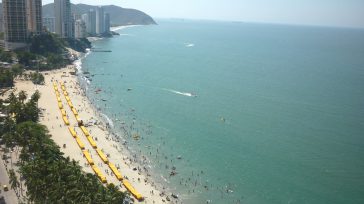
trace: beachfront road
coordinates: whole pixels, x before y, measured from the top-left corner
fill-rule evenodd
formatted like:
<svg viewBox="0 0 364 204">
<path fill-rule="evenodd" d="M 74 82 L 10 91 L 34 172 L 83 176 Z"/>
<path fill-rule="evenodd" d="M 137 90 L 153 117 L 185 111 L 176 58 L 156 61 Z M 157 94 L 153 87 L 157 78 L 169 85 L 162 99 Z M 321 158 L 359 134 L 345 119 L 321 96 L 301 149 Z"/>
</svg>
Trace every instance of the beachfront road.
<svg viewBox="0 0 364 204">
<path fill-rule="evenodd" d="M 10 188 L 8 175 L 4 164 L 5 161 L 0 158 L 0 185 L 1 183 L 0 190 L 0 204 L 4 203 L 13 204 L 18 203 L 18 199 L 17 198 L 14 190 Z M 7 185 L 9 189 L 8 191 L 4 191 L 3 185 Z M 1 156 L 3 155 L 1 154 L 0 154 Z"/>
</svg>

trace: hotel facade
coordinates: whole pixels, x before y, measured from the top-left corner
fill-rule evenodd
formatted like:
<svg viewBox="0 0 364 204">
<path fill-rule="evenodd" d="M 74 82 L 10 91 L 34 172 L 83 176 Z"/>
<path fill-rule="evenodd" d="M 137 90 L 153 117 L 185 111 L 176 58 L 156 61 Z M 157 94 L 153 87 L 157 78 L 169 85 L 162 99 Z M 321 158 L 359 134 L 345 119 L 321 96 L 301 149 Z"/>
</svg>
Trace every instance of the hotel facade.
<svg viewBox="0 0 364 204">
<path fill-rule="evenodd" d="M 74 26 L 73 19 L 71 13 L 71 5 L 70 0 L 56 0 L 54 1 L 55 19 L 55 32 L 62 38 L 74 38 Z"/>
</svg>

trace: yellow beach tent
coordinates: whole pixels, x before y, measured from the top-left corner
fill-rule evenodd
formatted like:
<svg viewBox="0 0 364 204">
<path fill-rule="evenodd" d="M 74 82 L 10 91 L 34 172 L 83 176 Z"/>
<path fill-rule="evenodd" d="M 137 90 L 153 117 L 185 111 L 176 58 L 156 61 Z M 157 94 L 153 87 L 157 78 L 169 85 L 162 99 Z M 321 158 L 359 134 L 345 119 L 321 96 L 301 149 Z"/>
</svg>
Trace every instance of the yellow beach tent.
<svg viewBox="0 0 364 204">
<path fill-rule="evenodd" d="M 128 191 L 138 200 L 140 201 L 144 199 L 143 198 L 141 194 L 135 190 L 133 186 L 130 184 L 128 180 L 124 179 L 123 182 L 123 184 Z"/>
<path fill-rule="evenodd" d="M 81 150 L 82 148 L 82 150 L 85 149 L 85 146 L 81 140 L 77 137 L 75 138 L 77 143 Z"/>
<path fill-rule="evenodd" d="M 67 102 L 70 108 L 72 109 L 73 107 L 73 105 L 71 101 L 69 101 Z"/>
<path fill-rule="evenodd" d="M 69 125 L 70 124 L 66 116 L 63 116 L 64 123 L 67 125 Z"/>
<path fill-rule="evenodd" d="M 74 108 L 71 109 L 74 115 L 77 116 L 78 114 L 77 110 Z"/>
<path fill-rule="evenodd" d="M 99 156 L 102 160 L 103 162 L 107 164 L 108 162 L 108 160 L 106 156 L 101 149 L 98 149 L 96 150 Z"/>
<path fill-rule="evenodd" d="M 91 156 L 87 150 L 84 150 L 82 151 L 86 159 L 90 165 L 93 165 L 94 163 L 92 158 L 91 157 Z"/>
<path fill-rule="evenodd" d="M 121 174 L 117 169 L 113 163 L 109 162 L 108 164 L 110 168 L 119 181 L 121 181 L 123 178 Z"/>
<path fill-rule="evenodd" d="M 90 136 L 90 135 L 88 131 L 84 126 L 80 126 L 80 127 L 82 131 L 85 135 L 86 136 Z"/>
<path fill-rule="evenodd" d="M 66 116 L 66 112 L 63 108 L 59 110 L 61 110 L 61 112 L 62 116 Z"/>
<path fill-rule="evenodd" d="M 103 183 L 107 183 L 107 182 L 106 178 L 96 166 L 97 165 L 93 165 L 91 166 L 93 170 L 98 177 L 102 182 Z"/>
<path fill-rule="evenodd" d="M 96 142 L 93 140 L 91 136 L 87 136 L 87 138 L 90 144 L 93 148 L 97 148 Z"/>
<path fill-rule="evenodd" d="M 75 138 L 77 137 L 77 135 L 73 127 L 68 127 L 69 130 L 72 136 Z"/>
</svg>

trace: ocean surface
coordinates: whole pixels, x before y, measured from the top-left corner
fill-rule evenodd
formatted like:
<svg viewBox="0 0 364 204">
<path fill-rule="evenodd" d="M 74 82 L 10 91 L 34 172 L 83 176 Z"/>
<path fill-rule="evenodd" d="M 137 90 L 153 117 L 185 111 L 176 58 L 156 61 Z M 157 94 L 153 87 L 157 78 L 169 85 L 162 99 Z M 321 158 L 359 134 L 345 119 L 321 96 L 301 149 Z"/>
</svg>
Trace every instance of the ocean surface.
<svg viewBox="0 0 364 204">
<path fill-rule="evenodd" d="M 113 52 L 91 52 L 82 62 L 82 70 L 88 72 L 87 94 L 96 107 L 108 118 L 116 133 L 140 162 L 140 167 L 145 166 L 156 182 L 170 192 L 178 194 L 183 203 L 225 203 L 274 204 L 288 203 L 333 204 L 339 203 L 352 204 L 364 203 L 364 30 L 354 29 L 205 21 L 179 20 L 159 20 L 157 26 L 139 26 L 119 30 L 120 36 L 93 42 L 94 48 Z"/>
</svg>

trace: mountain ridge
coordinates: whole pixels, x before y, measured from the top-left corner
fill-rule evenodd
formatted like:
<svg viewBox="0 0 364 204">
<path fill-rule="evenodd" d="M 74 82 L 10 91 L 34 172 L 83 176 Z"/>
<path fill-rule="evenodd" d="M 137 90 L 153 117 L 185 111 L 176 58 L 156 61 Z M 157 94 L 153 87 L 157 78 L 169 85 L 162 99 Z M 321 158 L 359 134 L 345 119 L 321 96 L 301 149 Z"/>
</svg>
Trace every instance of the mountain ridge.
<svg viewBox="0 0 364 204">
<path fill-rule="evenodd" d="M 103 7 L 105 13 L 110 13 L 111 24 L 112 26 L 133 25 L 150 25 L 157 24 L 152 17 L 145 13 L 137 9 L 125 8 L 113 5 L 107 5 Z M 71 12 L 77 14 L 81 15 L 87 13 L 91 9 L 96 9 L 98 6 L 89 5 L 85 4 L 71 4 Z M 42 6 L 42 17 L 54 17 L 54 3 L 50 3 Z M 2 3 L 0 3 L 0 16 L 2 13 Z"/>
</svg>

